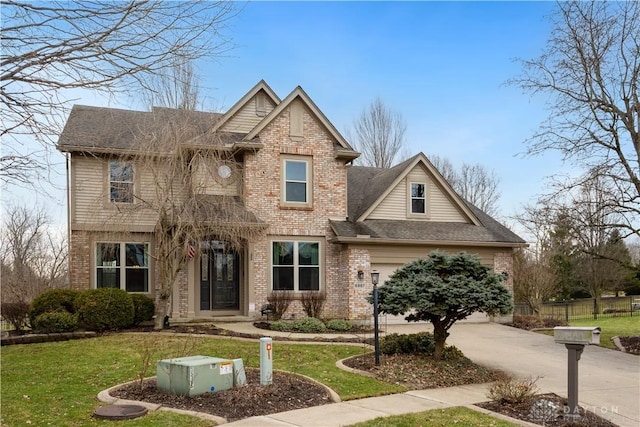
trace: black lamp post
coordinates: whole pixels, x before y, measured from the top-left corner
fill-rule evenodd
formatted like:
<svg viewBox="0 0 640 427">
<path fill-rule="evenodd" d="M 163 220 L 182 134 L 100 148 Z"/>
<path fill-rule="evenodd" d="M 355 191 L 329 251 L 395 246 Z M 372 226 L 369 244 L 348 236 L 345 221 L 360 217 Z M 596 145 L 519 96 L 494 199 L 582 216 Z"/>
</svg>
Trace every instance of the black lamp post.
<svg viewBox="0 0 640 427">
<path fill-rule="evenodd" d="M 379 282 L 379 272 L 374 269 L 371 273 L 371 279 L 373 286 L 373 305 L 374 327 L 374 339 L 375 365 L 379 366 L 380 364 L 379 332 L 378 317 L 378 290 L 377 286 Z"/>
</svg>

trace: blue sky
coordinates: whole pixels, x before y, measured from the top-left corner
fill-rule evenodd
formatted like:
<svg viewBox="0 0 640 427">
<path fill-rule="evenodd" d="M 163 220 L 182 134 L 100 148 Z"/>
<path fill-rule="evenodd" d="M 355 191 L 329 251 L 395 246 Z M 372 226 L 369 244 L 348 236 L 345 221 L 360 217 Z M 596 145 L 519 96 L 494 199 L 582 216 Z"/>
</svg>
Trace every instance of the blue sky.
<svg viewBox="0 0 640 427">
<path fill-rule="evenodd" d="M 545 98 L 533 98 L 505 82 L 521 71 L 516 58 L 529 59 L 540 55 L 550 34 L 550 23 L 544 18 L 555 8 L 552 2 L 255 2 L 237 6 L 242 8 L 227 32 L 237 46 L 223 57 L 200 62 L 198 66 L 207 107 L 227 109 L 262 78 L 283 98 L 299 84 L 343 134 L 373 98 L 380 97 L 388 107 L 402 114 L 407 124 L 406 142 L 410 155 L 420 152 L 448 157 L 457 166 L 463 163 L 480 163 L 497 174 L 501 181 L 500 218 L 507 219 L 519 211 L 523 204 L 534 202 L 536 195 L 544 191 L 545 177 L 563 171 L 558 156 L 552 153 L 533 158 L 523 157 L 524 143 L 545 117 Z M 144 109 L 135 99 L 104 100 L 88 94 L 74 103 Z M 60 201 L 53 215 L 64 214 L 64 191 L 52 192 L 53 198 Z"/>
</svg>

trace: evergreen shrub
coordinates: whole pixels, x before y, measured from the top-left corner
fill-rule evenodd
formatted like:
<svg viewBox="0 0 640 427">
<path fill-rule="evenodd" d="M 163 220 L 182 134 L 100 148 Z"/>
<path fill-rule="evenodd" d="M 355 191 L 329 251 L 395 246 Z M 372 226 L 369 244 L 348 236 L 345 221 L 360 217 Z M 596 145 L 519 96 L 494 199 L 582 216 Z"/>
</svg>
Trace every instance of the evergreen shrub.
<svg viewBox="0 0 640 427">
<path fill-rule="evenodd" d="M 79 295 L 76 301 L 76 307 L 78 316 L 79 324 L 88 330 L 99 332 L 110 330 L 119 330 L 132 326 L 134 321 L 134 304 L 130 295 L 125 291 L 121 289 L 111 288 L 99 288 L 89 290 Z"/>
<path fill-rule="evenodd" d="M 76 298 L 83 292 L 78 290 L 68 289 L 53 289 L 44 292 L 35 298 L 32 303 L 29 313 L 30 324 L 33 326 L 36 318 L 43 313 L 60 311 L 67 312 L 72 314 L 76 313 L 75 304 Z"/>
<path fill-rule="evenodd" d="M 433 355 L 435 351 L 435 342 L 433 334 L 426 332 L 421 332 L 416 334 L 400 334 L 395 333 L 385 336 L 380 343 L 380 349 L 382 353 L 390 355 L 395 354 L 420 354 Z"/>
<path fill-rule="evenodd" d="M 136 326 L 143 322 L 152 320 L 155 313 L 155 305 L 153 299 L 145 295 L 141 294 L 130 294 L 134 307 L 134 316 L 133 325 Z"/>
<path fill-rule="evenodd" d="M 326 327 L 324 323 L 319 319 L 310 317 L 294 320 L 293 323 L 293 327 L 296 332 L 307 333 L 318 333 L 326 331 Z"/>
<path fill-rule="evenodd" d="M 34 330 L 39 333 L 55 333 L 72 332 L 78 329 L 78 324 L 77 315 L 64 311 L 55 311 L 39 314 L 34 320 Z"/>
<path fill-rule="evenodd" d="M 348 320 L 344 319 L 331 319 L 326 322 L 326 325 L 327 329 L 334 331 L 339 331 L 341 332 L 350 331 L 353 327 L 352 323 Z"/>
</svg>

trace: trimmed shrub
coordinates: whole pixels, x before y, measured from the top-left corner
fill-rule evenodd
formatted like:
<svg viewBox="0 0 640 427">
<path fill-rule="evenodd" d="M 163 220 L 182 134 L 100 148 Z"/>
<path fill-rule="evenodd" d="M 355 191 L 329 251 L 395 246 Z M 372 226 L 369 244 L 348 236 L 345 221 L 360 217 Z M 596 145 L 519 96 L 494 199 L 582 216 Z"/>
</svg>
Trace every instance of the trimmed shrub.
<svg viewBox="0 0 640 427">
<path fill-rule="evenodd" d="M 346 331 L 350 331 L 353 327 L 352 323 L 350 321 L 343 319 L 332 319 L 328 321 L 327 320 L 326 325 L 327 329 L 334 331 L 339 331 L 343 332 Z"/>
<path fill-rule="evenodd" d="M 293 330 L 292 322 L 283 320 L 276 320 L 278 321 L 271 322 L 270 325 L 270 329 L 276 331 L 281 331 L 285 332 L 289 331 L 289 332 Z"/>
<path fill-rule="evenodd" d="M 75 299 L 83 293 L 81 291 L 70 289 L 53 289 L 44 292 L 38 296 L 33 300 L 29 314 L 30 324 L 33 326 L 35 319 L 41 314 L 49 312 L 64 311 L 73 314 L 76 312 L 75 305 Z"/>
<path fill-rule="evenodd" d="M 134 319 L 134 304 L 129 294 L 125 291 L 121 289 L 109 288 L 99 288 L 86 291 L 77 297 L 76 304 L 79 324 L 83 327 L 89 330 L 100 332 L 108 330 L 118 330 L 132 326 Z"/>
<path fill-rule="evenodd" d="M 78 323 L 77 316 L 66 311 L 55 311 L 53 312 L 48 312 L 41 314 L 34 319 L 34 328 L 36 332 L 43 333 L 55 333 L 72 332 L 78 329 Z"/>
<path fill-rule="evenodd" d="M 425 332 L 414 334 L 402 334 L 400 335 L 396 333 L 385 336 L 380 343 L 380 349 L 382 353 L 390 355 L 395 354 L 422 354 L 433 355 L 435 351 L 435 340 L 433 334 Z"/>
<path fill-rule="evenodd" d="M 442 356 L 442 360 L 450 361 L 464 359 L 468 359 L 461 350 L 454 346 L 450 346 L 448 345 L 444 348 Z"/>
<path fill-rule="evenodd" d="M 155 305 L 153 299 L 145 295 L 139 294 L 130 294 L 130 296 L 134 306 L 134 315 L 133 326 L 136 326 L 143 322 L 152 320 L 155 313 Z"/>
<path fill-rule="evenodd" d="M 292 322 L 292 325 L 295 331 L 303 333 L 318 333 L 326 331 L 326 326 L 320 319 L 308 317 L 302 319 L 298 319 Z"/>
<path fill-rule="evenodd" d="M 28 325 L 29 313 L 30 305 L 22 300 L 17 302 L 3 302 L 0 306 L 2 317 L 11 324 L 15 331 L 20 331 Z"/>
<path fill-rule="evenodd" d="M 511 326 L 522 329 L 529 330 L 539 328 L 551 328 L 557 326 L 565 326 L 568 324 L 562 320 L 549 317 L 541 317 L 533 315 L 519 315 L 513 314 L 513 320 Z"/>
</svg>

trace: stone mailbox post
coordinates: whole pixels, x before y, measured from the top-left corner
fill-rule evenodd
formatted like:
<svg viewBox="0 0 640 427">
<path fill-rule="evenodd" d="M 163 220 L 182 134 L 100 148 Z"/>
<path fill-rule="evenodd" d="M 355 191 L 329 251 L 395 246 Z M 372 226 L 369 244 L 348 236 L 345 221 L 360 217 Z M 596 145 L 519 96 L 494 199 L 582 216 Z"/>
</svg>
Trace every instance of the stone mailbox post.
<svg viewBox="0 0 640 427">
<path fill-rule="evenodd" d="M 568 404 L 569 410 L 565 417 L 576 419 L 580 417 L 578 409 L 578 362 L 583 351 L 585 345 L 596 344 L 600 343 L 600 327 L 554 327 L 554 338 L 556 343 L 564 344 L 568 351 Z"/>
</svg>

